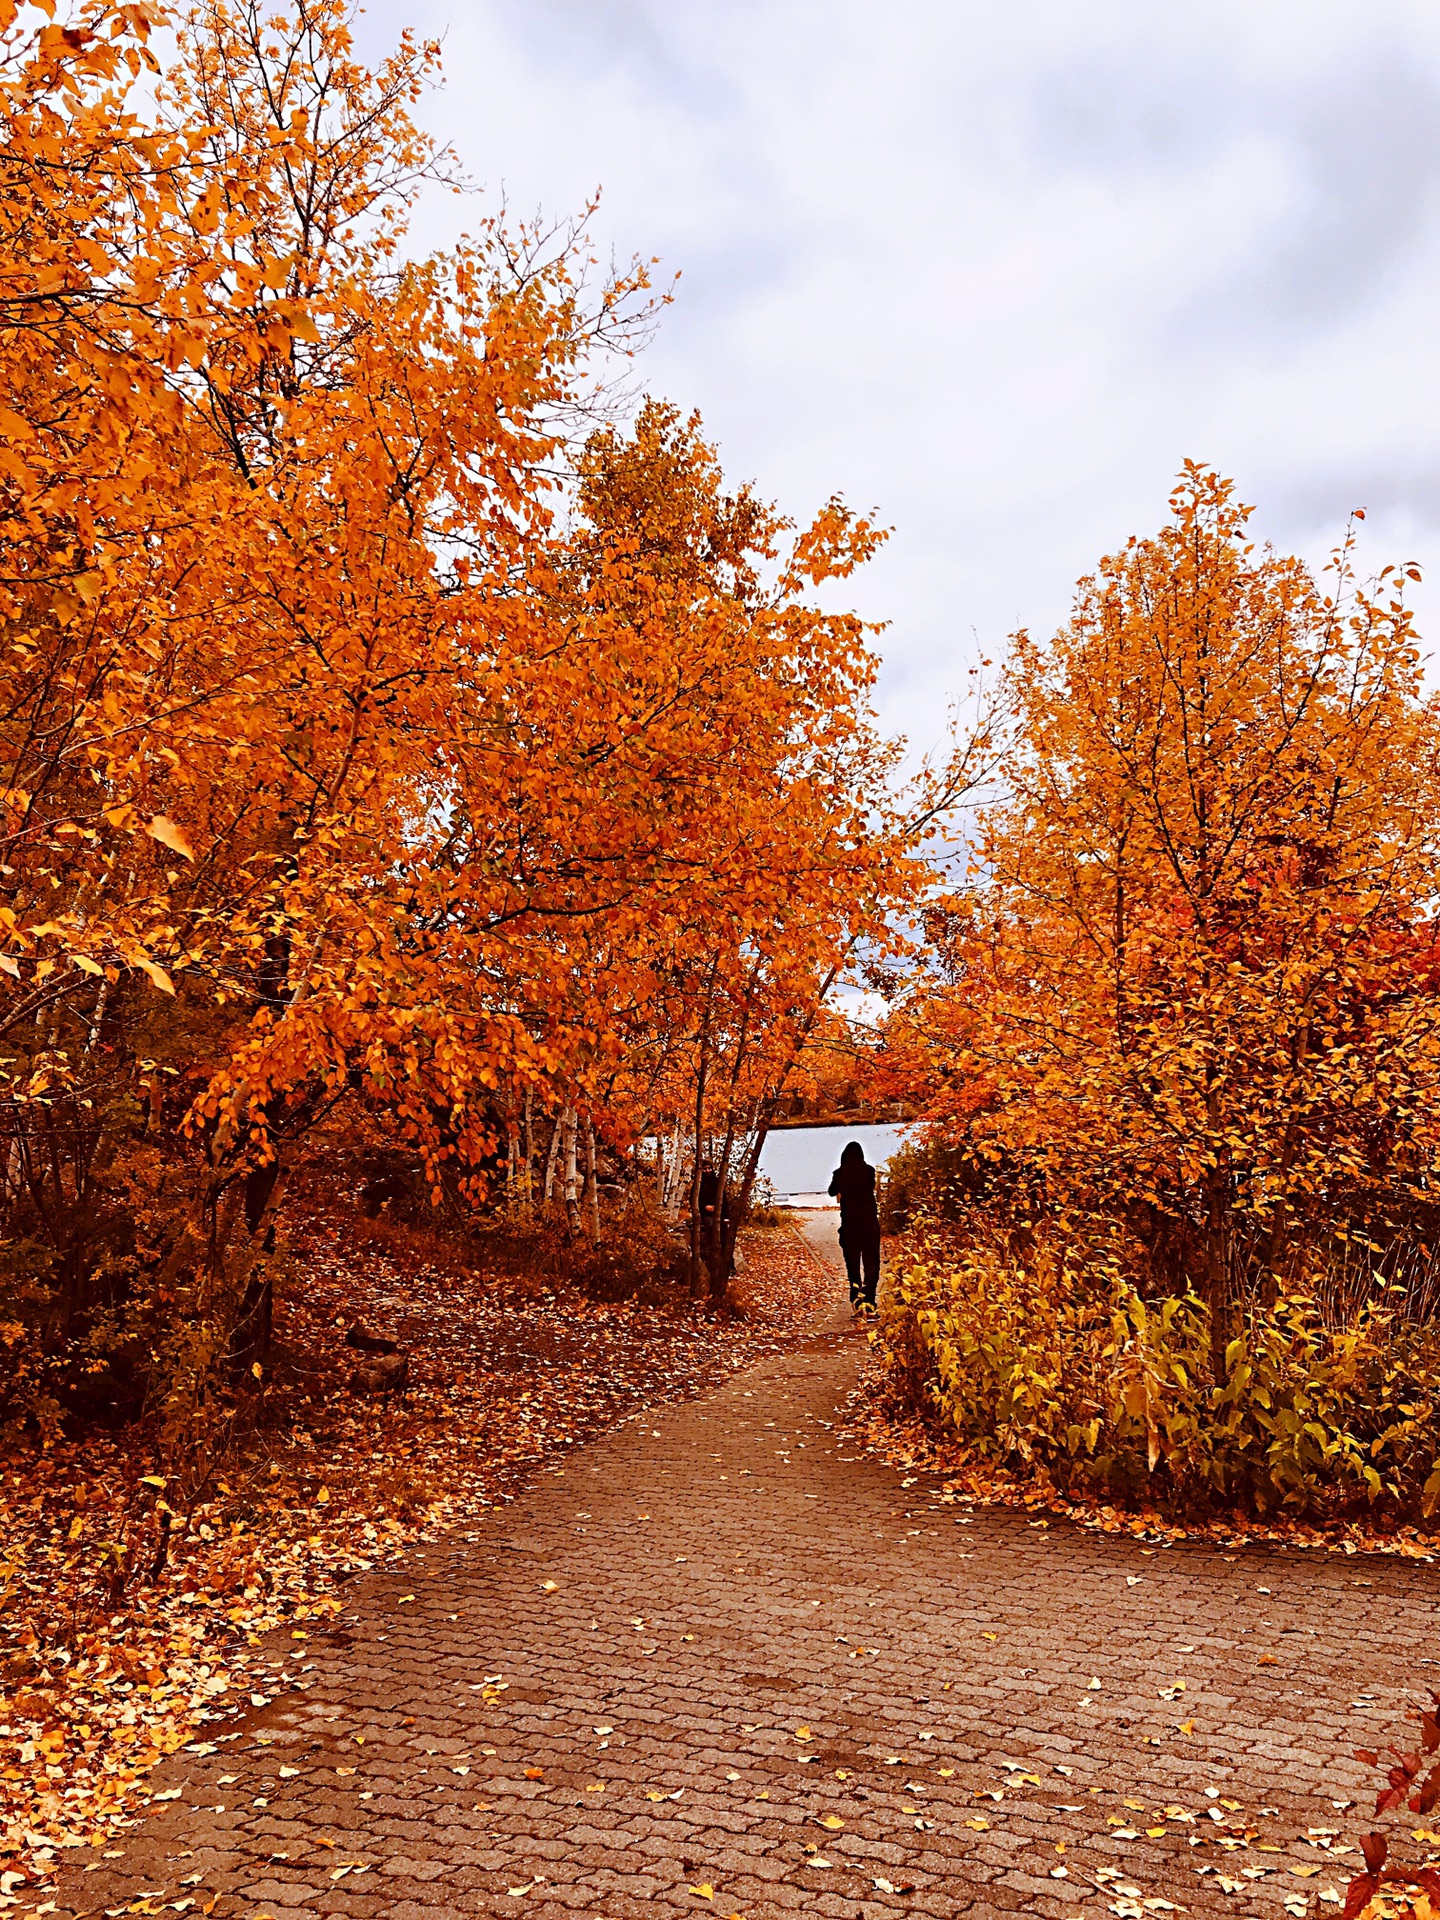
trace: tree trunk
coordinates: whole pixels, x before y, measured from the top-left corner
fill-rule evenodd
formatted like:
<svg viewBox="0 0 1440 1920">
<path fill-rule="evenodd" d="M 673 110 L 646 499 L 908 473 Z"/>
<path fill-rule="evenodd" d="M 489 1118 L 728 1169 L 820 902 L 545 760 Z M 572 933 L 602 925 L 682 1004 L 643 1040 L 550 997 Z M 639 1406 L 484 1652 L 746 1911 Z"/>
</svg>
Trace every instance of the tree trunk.
<svg viewBox="0 0 1440 1920">
<path fill-rule="evenodd" d="M 542 1209 L 548 1211 L 552 1197 L 559 1150 L 562 1137 L 562 1123 L 563 1115 L 557 1115 L 554 1121 L 548 1149 L 543 1181 L 542 1200 Z"/>
<path fill-rule="evenodd" d="M 598 1249 L 601 1237 L 598 1191 L 597 1157 L 593 1122 L 588 1116 L 585 1123 L 586 1176 L 586 1194 L 588 1199 L 590 1236 L 592 1244 Z"/>
<path fill-rule="evenodd" d="M 577 1123 L 575 1109 L 566 1107 L 562 1116 L 564 1169 L 564 1201 L 568 1233 L 572 1240 L 580 1237 L 581 1228 L 579 1208 L 579 1177 L 577 1159 Z"/>
<path fill-rule="evenodd" d="M 697 1299 L 703 1290 L 700 1203 L 702 1172 L 705 1107 L 708 1076 L 712 1007 L 710 998 L 718 959 L 712 966 L 700 1039 L 695 1106 L 695 1148 L 690 1191 L 690 1262 L 689 1291 Z"/>
<path fill-rule="evenodd" d="M 256 1263 L 274 1249 L 276 1221 L 289 1174 L 277 1161 L 246 1174 L 243 1184 L 243 1223 L 246 1235 L 240 1247 L 232 1253 L 227 1240 L 216 1250 L 238 1304 L 229 1346 L 229 1359 L 238 1372 L 268 1363 L 273 1333 L 273 1282 L 267 1267 Z"/>
<path fill-rule="evenodd" d="M 1226 1356 L 1227 1340 L 1226 1211 L 1223 1173 L 1217 1168 L 1210 1168 L 1206 1177 L 1207 1216 L 1205 1238 L 1204 1293 L 1209 1314 L 1211 1367 L 1215 1385 L 1224 1386 L 1227 1376 Z"/>
<path fill-rule="evenodd" d="M 667 1160 L 663 1206 L 667 1218 L 673 1219 L 678 1211 L 683 1169 L 683 1135 L 680 1117 L 677 1112 L 673 1131 L 671 1149 Z"/>
</svg>

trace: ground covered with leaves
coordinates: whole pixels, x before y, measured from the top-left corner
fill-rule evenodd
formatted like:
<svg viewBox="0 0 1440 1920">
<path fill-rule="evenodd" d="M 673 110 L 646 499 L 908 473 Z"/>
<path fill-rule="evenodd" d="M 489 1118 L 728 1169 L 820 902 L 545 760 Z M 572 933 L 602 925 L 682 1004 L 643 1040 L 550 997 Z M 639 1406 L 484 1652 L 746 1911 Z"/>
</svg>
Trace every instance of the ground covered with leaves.
<svg viewBox="0 0 1440 1920">
<path fill-rule="evenodd" d="M 155 1762 L 265 1695 L 248 1659 L 260 1636 L 285 1623 L 303 1641 L 310 1622 L 340 1611 L 346 1582 L 483 1509 L 509 1501 L 540 1462 L 650 1406 L 704 1390 L 730 1371 L 792 1342 L 818 1314 L 831 1280 L 797 1234 L 783 1227 L 750 1233 L 730 1313 L 705 1313 L 677 1295 L 657 1304 L 597 1304 L 540 1276 L 486 1278 L 430 1237 L 320 1214 L 296 1246 L 301 1280 L 278 1309 L 276 1374 L 246 1431 L 184 1487 L 132 1435 L 72 1437 L 41 1452 L 25 1448 L 0 1462 L 0 1906 L 29 1902 L 47 1886 L 57 1852 L 125 1826 Z M 342 1338 L 357 1316 L 409 1355 L 411 1377 L 403 1395 L 359 1398 L 346 1386 L 356 1358 Z"/>
</svg>

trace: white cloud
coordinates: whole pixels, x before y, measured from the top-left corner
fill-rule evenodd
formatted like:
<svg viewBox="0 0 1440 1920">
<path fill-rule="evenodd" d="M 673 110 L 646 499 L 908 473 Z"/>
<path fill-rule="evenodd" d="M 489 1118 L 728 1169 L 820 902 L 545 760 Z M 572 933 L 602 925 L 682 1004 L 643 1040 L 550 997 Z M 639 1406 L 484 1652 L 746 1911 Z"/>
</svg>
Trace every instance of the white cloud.
<svg viewBox="0 0 1440 1920">
<path fill-rule="evenodd" d="M 978 642 L 991 650 L 1015 624 L 1044 629 L 1063 617 L 1073 580 L 1108 548 L 1161 519 L 1170 476 L 1188 454 L 1235 474 L 1266 535 L 1321 557 L 1352 506 L 1367 505 L 1366 555 L 1440 561 L 1440 456 L 1435 441 L 1437 296 L 1440 284 L 1440 17 L 1424 0 L 1266 0 L 1148 1 L 1006 0 L 537 0 L 385 0 L 364 19 L 365 42 L 376 47 L 406 24 L 445 36 L 448 87 L 425 111 L 475 177 L 521 210 L 571 211 L 603 185 L 602 238 L 620 253 L 657 253 L 684 278 L 642 373 L 649 388 L 702 411 L 730 470 L 802 513 L 837 488 L 898 528 L 855 598 L 871 616 L 889 618 L 881 696 L 886 716 L 922 746 L 935 738 Z M 445 240 L 458 203 L 438 196 L 423 215 L 427 241 Z"/>
</svg>

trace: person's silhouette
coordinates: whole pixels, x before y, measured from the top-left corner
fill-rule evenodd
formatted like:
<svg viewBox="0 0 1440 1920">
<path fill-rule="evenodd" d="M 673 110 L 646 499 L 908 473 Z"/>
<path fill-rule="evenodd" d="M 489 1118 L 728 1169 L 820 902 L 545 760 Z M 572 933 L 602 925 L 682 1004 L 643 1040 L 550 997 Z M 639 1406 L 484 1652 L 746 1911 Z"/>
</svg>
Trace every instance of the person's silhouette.
<svg viewBox="0 0 1440 1920">
<path fill-rule="evenodd" d="M 846 1264 L 852 1309 L 874 1308 L 879 1275 L 880 1255 L 880 1232 L 875 1190 L 875 1168 L 865 1161 L 862 1144 L 852 1141 L 843 1150 L 839 1167 L 833 1173 L 828 1190 L 829 1196 L 838 1198 L 840 1205 L 839 1237 Z"/>
</svg>

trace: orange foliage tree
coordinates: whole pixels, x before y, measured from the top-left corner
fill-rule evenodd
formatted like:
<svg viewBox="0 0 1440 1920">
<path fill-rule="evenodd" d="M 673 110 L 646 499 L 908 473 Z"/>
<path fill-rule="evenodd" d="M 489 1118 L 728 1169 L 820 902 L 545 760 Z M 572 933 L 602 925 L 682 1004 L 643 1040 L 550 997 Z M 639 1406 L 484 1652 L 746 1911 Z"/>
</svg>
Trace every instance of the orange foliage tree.
<svg viewBox="0 0 1440 1920">
<path fill-rule="evenodd" d="M 1254 548 L 1230 483 L 1188 464 L 1160 534 L 1132 541 L 1081 585 L 1071 621 L 1049 645 L 1016 638 L 1004 688 L 1013 727 L 998 798 L 977 820 L 970 879 L 929 914 L 937 968 L 891 1024 L 894 1058 L 927 1082 L 960 1193 L 1013 1221 L 1122 1229 L 1146 1290 L 1196 1291 L 1209 1308 L 1216 1369 L 1223 1372 L 1227 1307 L 1316 1279 L 1347 1232 L 1393 1250 L 1397 1234 L 1432 1215 L 1437 1164 L 1437 992 L 1433 881 L 1440 844 L 1436 703 L 1425 691 L 1400 568 L 1366 592 L 1352 578 L 1348 542 L 1323 585 L 1300 562 Z"/>
<path fill-rule="evenodd" d="M 173 57 L 154 75 L 145 7 L 97 7 L 65 29 L 4 9 L 0 232 L 0 733 L 4 770 L 4 1190 L 15 1380 L 80 1339 L 84 1368 L 118 1352 L 161 1352 L 140 1385 L 166 1394 L 171 1431 L 205 1418 L 229 1366 L 260 1361 L 268 1335 L 275 1226 L 297 1140 L 347 1101 L 470 1192 L 523 1104 L 585 1113 L 621 1142 L 643 1128 L 723 990 L 754 1036 L 802 1028 L 843 954 L 882 926 L 885 899 L 909 884 L 907 832 L 873 798 L 890 765 L 865 713 L 873 667 L 859 622 L 819 612 L 811 589 L 863 561 L 879 535 L 833 502 L 801 532 L 745 491 L 729 495 L 695 423 L 651 405 L 633 431 L 570 440 L 604 352 L 632 347 L 648 308 L 643 269 L 588 288 L 582 240 L 486 226 L 445 254 L 415 261 L 403 244 L 413 192 L 442 162 L 410 117 L 436 53 L 407 39 L 374 73 L 357 63 L 337 0 L 299 0 L 274 19 L 247 1 L 202 6 L 178 26 Z"/>
</svg>

